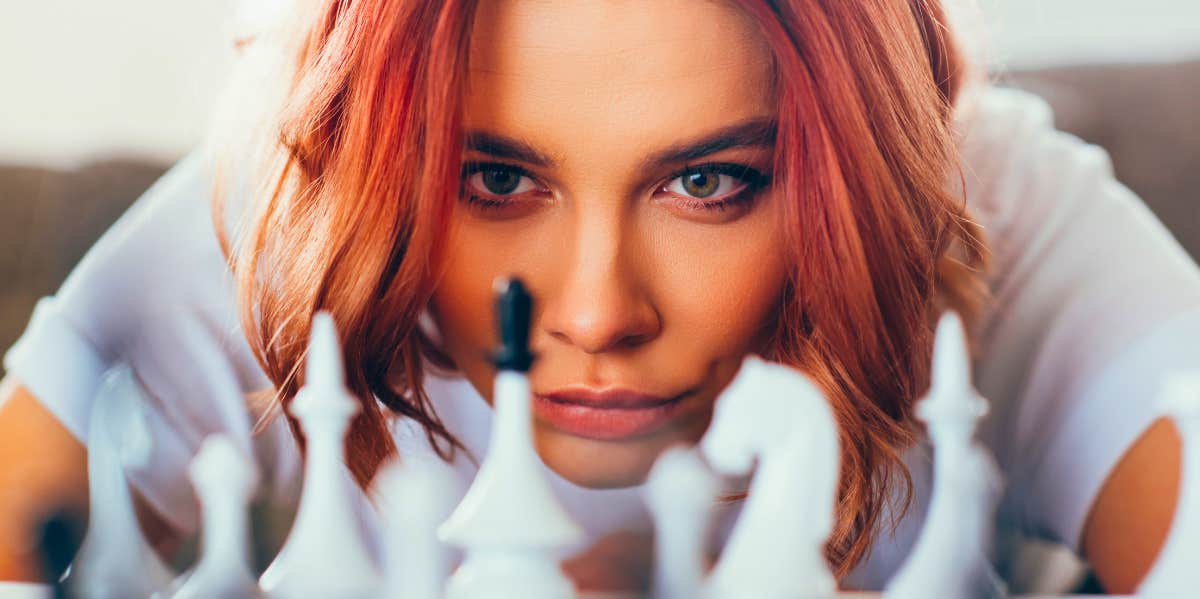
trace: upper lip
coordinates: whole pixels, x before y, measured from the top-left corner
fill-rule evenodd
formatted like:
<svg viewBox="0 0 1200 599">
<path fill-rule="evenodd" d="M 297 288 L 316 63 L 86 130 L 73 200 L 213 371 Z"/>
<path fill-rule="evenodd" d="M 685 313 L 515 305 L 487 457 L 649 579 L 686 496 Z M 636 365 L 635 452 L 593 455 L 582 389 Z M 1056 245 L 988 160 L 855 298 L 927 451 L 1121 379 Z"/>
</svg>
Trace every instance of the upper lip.
<svg viewBox="0 0 1200 599">
<path fill-rule="evenodd" d="M 600 409 L 642 409 L 655 407 L 668 404 L 684 396 L 687 392 L 674 395 L 658 395 L 640 392 L 632 389 L 624 388 L 614 388 L 596 389 L 585 387 L 568 387 L 537 395 L 550 401 Z"/>
</svg>

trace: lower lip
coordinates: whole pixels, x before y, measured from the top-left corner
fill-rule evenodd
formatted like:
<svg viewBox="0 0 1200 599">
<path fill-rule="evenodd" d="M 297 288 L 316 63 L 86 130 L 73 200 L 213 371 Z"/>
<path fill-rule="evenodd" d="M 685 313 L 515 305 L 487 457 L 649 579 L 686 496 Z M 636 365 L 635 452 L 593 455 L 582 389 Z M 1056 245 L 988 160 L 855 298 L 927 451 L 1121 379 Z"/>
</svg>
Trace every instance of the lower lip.
<svg viewBox="0 0 1200 599">
<path fill-rule="evenodd" d="M 664 403 L 645 407 L 623 408 L 603 408 L 553 401 L 535 394 L 533 405 L 535 417 L 555 428 L 572 435 L 598 440 L 619 440 L 652 434 L 669 425 L 680 410 L 685 394 Z"/>
</svg>

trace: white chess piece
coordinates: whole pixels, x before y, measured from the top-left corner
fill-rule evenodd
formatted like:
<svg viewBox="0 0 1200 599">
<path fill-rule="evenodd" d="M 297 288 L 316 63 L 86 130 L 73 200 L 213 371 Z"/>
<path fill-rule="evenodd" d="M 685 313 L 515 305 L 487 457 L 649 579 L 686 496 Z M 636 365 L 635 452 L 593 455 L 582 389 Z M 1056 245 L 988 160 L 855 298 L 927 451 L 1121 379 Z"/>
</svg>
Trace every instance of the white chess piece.
<svg viewBox="0 0 1200 599">
<path fill-rule="evenodd" d="M 244 453 L 227 437 L 215 435 L 206 438 L 190 465 L 189 474 L 201 504 L 203 532 L 201 539 L 203 552 L 194 571 L 188 575 L 172 599 L 203 599 L 213 597 L 233 599 L 249 599 L 261 596 L 257 582 L 250 570 L 248 545 L 250 538 L 250 531 L 247 507 L 258 483 L 257 470 Z"/>
<path fill-rule="evenodd" d="M 1184 374 L 1178 374 L 1168 379 L 1163 399 L 1164 411 L 1173 419 L 1182 439 L 1182 470 L 1177 504 L 1171 528 L 1160 554 L 1151 570 L 1138 588 L 1138 595 L 1155 598 L 1174 598 L 1195 596 L 1200 585 L 1200 371 Z"/>
<path fill-rule="evenodd" d="M 708 582 L 708 596 L 714 599 L 740 597 L 805 599 L 832 596 L 837 585 L 825 557 L 825 546 L 834 524 L 840 460 L 837 423 L 825 397 L 810 379 L 796 369 L 747 356 L 733 381 L 717 400 L 712 424 L 700 443 L 705 456 L 718 472 L 728 475 L 743 475 L 758 461 L 745 504 Z"/>
<path fill-rule="evenodd" d="M 441 599 L 449 576 L 451 556 L 449 550 L 437 537 L 438 526 L 447 519 L 461 497 L 461 488 L 452 468 L 439 460 L 409 459 L 388 463 L 376 478 L 374 489 L 387 526 L 385 577 L 385 597 L 397 599 Z"/>
<path fill-rule="evenodd" d="M 990 563 L 988 557 L 992 541 L 993 520 L 1001 477 L 990 455 L 973 440 L 977 423 L 988 411 L 987 402 L 972 388 L 966 336 L 960 318 L 948 312 L 939 322 L 935 340 L 931 390 L 916 407 L 916 416 L 925 422 L 934 447 L 934 473 L 932 494 L 925 523 L 912 552 L 884 590 L 887 599 L 922 599 L 930 597 L 945 597 L 951 599 L 973 599 L 991 593 Z"/>
<path fill-rule="evenodd" d="M 130 597 L 147 597 L 166 588 L 174 576 L 145 540 L 138 523 L 124 467 L 137 468 L 148 464 L 152 448 L 152 439 L 140 402 L 140 387 L 127 367 L 121 367 L 108 374 L 102 383 L 92 410 L 88 441 L 89 514 L 87 533 L 70 569 L 66 583 L 72 597 L 84 599 L 124 599 Z"/>
<path fill-rule="evenodd" d="M 655 569 L 653 595 L 654 599 L 693 599 L 701 596 L 705 574 L 705 541 L 718 487 L 717 480 L 697 453 L 693 450 L 675 447 L 663 452 L 656 461 L 648 477 L 646 487 L 646 502 L 655 520 Z"/>
<path fill-rule="evenodd" d="M 533 447 L 530 384 L 524 373 L 502 370 L 495 380 L 493 430 L 487 454 L 475 479 L 464 498 L 440 530 L 441 539 L 464 548 L 464 562 L 451 578 L 447 593 L 447 599 L 517 598 L 528 599 L 564 599 L 576 596 L 574 586 L 560 568 L 556 553 L 583 540 L 583 532 L 562 507 L 541 470 L 541 462 Z"/>
<path fill-rule="evenodd" d="M 321 313 L 314 318 L 306 363 L 306 383 L 294 399 L 293 410 L 301 422 L 307 444 L 303 488 L 296 519 L 281 551 L 260 579 L 261 588 L 272 598 L 338 597 L 342 598 L 377 597 L 380 587 L 380 578 L 353 501 L 360 494 L 346 466 L 343 438 L 359 406 L 345 389 L 343 365 L 335 327 L 329 314 Z"/>
<path fill-rule="evenodd" d="M 534 357 L 528 352 L 528 336 L 532 312 L 532 300 L 519 280 L 498 280 L 497 319 L 501 346 L 492 358 L 498 369 L 493 388 L 494 417 L 488 452 L 467 494 L 438 532 L 442 539 L 465 549 L 464 561 L 449 580 L 446 599 L 565 599 L 575 597 L 574 584 L 562 571 L 556 554 L 583 541 L 583 532 L 562 507 L 543 473 L 543 465 L 533 446 L 532 415 L 532 391 L 526 373 Z"/>
</svg>

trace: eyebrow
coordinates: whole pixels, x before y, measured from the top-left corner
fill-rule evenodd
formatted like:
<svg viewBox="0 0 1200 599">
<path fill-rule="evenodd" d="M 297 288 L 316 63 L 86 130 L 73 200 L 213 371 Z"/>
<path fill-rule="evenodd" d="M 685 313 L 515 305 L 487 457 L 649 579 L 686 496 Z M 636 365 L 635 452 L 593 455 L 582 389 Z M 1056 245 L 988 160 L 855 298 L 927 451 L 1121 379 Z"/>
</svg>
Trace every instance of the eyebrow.
<svg viewBox="0 0 1200 599">
<path fill-rule="evenodd" d="M 692 161 L 730 148 L 751 147 L 774 147 L 776 132 L 776 123 L 770 118 L 753 118 L 723 127 L 700 138 L 670 146 L 646 158 L 641 165 L 643 169 L 652 169 L 664 166 Z M 552 167 L 555 161 L 526 141 L 483 130 L 469 130 L 465 137 L 465 148 L 500 158 L 518 161 L 544 168 Z"/>
</svg>

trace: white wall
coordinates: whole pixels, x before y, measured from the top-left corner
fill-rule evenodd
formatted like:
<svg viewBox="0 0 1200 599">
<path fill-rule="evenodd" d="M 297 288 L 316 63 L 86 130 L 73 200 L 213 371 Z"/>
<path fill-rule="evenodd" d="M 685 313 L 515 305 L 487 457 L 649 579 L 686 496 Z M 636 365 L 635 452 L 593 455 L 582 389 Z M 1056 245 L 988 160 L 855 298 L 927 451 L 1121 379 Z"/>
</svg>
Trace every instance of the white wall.
<svg viewBox="0 0 1200 599">
<path fill-rule="evenodd" d="M 235 0 L 7 0 L 0 11 L 0 161 L 31 163 L 68 163 L 110 151 L 169 160 L 178 156 L 199 139 L 211 102 L 232 61 L 230 22 Z"/>
<path fill-rule="evenodd" d="M 990 31 L 992 61 L 1016 67 L 1103 62 L 1171 61 L 1200 56 L 1200 0 L 975 0 L 985 15 Z"/>
<path fill-rule="evenodd" d="M 233 11 L 248 2 L 278 4 L 293 0 L 5 0 L 0 11 L 0 162 L 70 164 L 96 155 L 117 153 L 172 161 L 199 140 L 214 96 L 232 62 Z M 1082 61 L 1170 59 L 1190 54 L 1200 55 L 1200 0 L 976 0 L 984 10 L 992 40 L 991 61 L 1016 66 Z"/>
</svg>

